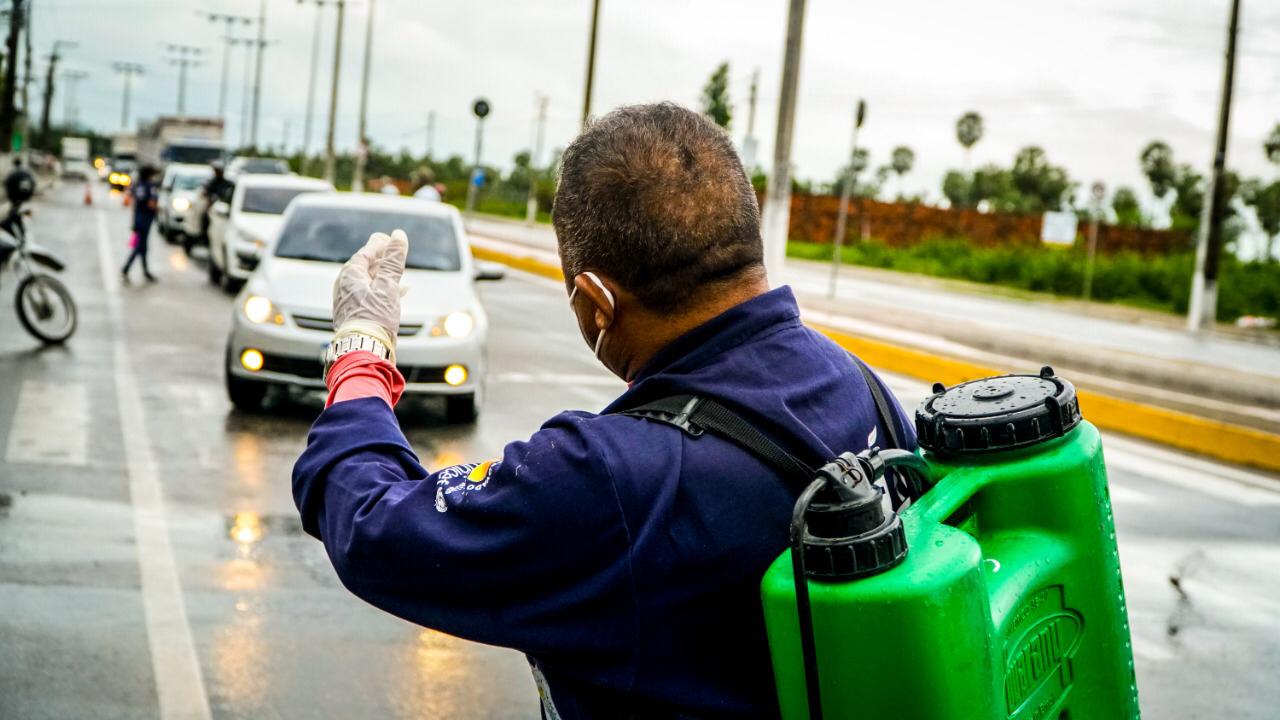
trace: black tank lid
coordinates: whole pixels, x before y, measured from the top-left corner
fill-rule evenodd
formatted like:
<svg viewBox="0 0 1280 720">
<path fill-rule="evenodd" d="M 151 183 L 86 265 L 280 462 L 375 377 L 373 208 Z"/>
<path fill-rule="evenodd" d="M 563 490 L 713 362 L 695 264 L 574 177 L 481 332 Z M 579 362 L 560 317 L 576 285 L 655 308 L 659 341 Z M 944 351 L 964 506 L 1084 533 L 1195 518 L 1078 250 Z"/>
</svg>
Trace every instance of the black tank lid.
<svg viewBox="0 0 1280 720">
<path fill-rule="evenodd" d="M 948 389 L 939 383 L 934 385 L 934 395 L 923 402 L 916 412 L 916 426 L 919 446 L 939 454 L 980 454 L 1030 446 L 1064 435 L 1078 424 L 1082 419 L 1075 391 L 1071 383 L 1054 375 L 1052 368 L 1045 366 L 1038 375 L 1006 375 L 967 382 Z"/>
<path fill-rule="evenodd" d="M 828 477 L 829 486 L 805 511 L 806 531 L 802 537 L 806 576 L 831 579 L 860 577 L 881 572 L 900 564 L 908 552 L 904 528 L 898 515 L 891 510 L 886 510 L 882 490 L 870 480 L 876 473 L 866 459 L 847 453 L 820 469 L 818 475 Z"/>
</svg>

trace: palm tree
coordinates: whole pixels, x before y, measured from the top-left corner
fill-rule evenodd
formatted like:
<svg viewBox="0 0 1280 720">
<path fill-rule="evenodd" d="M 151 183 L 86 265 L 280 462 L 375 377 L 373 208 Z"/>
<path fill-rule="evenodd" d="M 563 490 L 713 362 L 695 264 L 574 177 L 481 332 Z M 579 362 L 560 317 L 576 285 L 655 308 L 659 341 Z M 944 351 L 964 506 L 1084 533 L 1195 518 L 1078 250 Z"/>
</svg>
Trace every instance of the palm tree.
<svg viewBox="0 0 1280 720">
<path fill-rule="evenodd" d="M 982 117 L 976 111 L 970 111 L 963 114 L 958 120 L 956 126 L 956 133 L 959 143 L 965 148 L 966 156 L 966 170 L 970 165 L 971 148 L 982 138 L 984 129 Z"/>
<path fill-rule="evenodd" d="M 913 151 L 908 146 L 898 146 L 893 149 L 891 153 L 891 166 L 893 170 L 898 177 L 898 197 L 902 197 L 902 177 L 911 170 L 914 164 L 915 156 Z"/>
<path fill-rule="evenodd" d="M 1276 165 L 1280 165 L 1280 123 L 1277 123 L 1265 140 L 1263 146 L 1264 152 L 1269 161 Z"/>
</svg>

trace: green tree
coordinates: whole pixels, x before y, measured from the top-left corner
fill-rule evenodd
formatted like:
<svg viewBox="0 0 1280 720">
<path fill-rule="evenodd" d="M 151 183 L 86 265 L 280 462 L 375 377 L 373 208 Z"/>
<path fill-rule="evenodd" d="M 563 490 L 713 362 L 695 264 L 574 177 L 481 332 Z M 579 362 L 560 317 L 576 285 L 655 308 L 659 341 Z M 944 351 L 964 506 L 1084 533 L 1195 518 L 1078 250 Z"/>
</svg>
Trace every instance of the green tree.
<svg viewBox="0 0 1280 720">
<path fill-rule="evenodd" d="M 702 98 L 702 113 L 727 131 L 730 127 L 732 112 L 728 91 L 729 73 L 729 64 L 727 61 L 720 64 L 712 74 L 703 89 Z"/>
<path fill-rule="evenodd" d="M 1127 226 L 1139 226 L 1143 224 L 1143 217 L 1138 199 L 1133 189 L 1122 185 L 1115 191 L 1111 205 L 1116 214 L 1117 224 Z"/>
<path fill-rule="evenodd" d="M 1255 179 L 1242 184 L 1241 193 L 1242 200 L 1254 209 L 1260 226 L 1266 237 L 1264 261 L 1273 262 L 1277 259 L 1273 255 L 1274 244 L 1280 232 L 1280 179 L 1264 186 L 1259 180 Z"/>
<path fill-rule="evenodd" d="M 1172 150 L 1165 142 L 1156 140 L 1149 143 L 1140 154 L 1140 165 L 1151 186 L 1154 195 L 1158 198 L 1163 198 L 1174 185 L 1178 175 L 1178 171 L 1174 162 Z"/>
<path fill-rule="evenodd" d="M 971 149 L 984 135 L 984 126 L 982 118 L 975 110 L 964 113 L 957 121 L 956 128 L 957 141 L 964 147 L 966 155 L 966 167 L 970 164 Z"/>
<path fill-rule="evenodd" d="M 949 170 L 945 173 L 942 185 L 942 192 L 953 208 L 971 208 L 974 204 L 970 201 L 972 184 L 969 176 L 959 170 Z"/>
<path fill-rule="evenodd" d="M 1280 123 L 1277 123 L 1265 140 L 1263 145 L 1264 153 L 1270 162 L 1280 165 Z"/>
<path fill-rule="evenodd" d="M 1044 150 L 1037 146 L 1028 146 L 1017 153 L 1010 176 L 1017 199 L 1018 210 L 1026 212 L 1036 212 L 1046 210 L 1058 210 L 1062 208 L 1063 198 L 1073 185 L 1065 169 L 1050 163 Z"/>
<path fill-rule="evenodd" d="M 890 166 L 898 178 L 898 193 L 901 198 L 902 192 L 902 184 L 903 176 L 912 170 L 914 165 L 915 155 L 913 151 L 907 146 L 899 146 L 892 149 Z"/>
</svg>

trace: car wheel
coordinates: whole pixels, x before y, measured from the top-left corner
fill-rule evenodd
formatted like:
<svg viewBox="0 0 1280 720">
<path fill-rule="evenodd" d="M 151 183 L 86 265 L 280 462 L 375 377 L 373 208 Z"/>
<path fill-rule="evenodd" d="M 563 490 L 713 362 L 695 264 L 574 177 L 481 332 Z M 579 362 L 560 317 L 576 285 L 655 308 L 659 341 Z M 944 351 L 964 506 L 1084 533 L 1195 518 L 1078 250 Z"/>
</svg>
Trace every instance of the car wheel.
<svg viewBox="0 0 1280 720">
<path fill-rule="evenodd" d="M 471 394 L 445 396 L 445 412 L 447 421 L 455 423 L 467 423 L 474 422 L 478 417 L 480 406 L 479 398 L 475 392 Z"/>
<path fill-rule="evenodd" d="M 232 374 L 228 368 L 225 372 L 225 381 L 228 398 L 234 407 L 240 410 L 252 412 L 261 409 L 268 387 L 267 383 L 244 379 Z"/>
</svg>

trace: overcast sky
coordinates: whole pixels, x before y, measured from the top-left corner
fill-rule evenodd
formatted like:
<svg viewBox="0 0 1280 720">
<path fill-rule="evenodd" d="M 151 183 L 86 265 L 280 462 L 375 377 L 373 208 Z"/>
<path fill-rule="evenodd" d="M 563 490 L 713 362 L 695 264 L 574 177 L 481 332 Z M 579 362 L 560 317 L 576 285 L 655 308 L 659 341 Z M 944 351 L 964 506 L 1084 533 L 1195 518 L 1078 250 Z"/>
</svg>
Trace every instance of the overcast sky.
<svg viewBox="0 0 1280 720">
<path fill-rule="evenodd" d="M 794 155 L 799 176 L 828 181 L 848 155 L 852 106 L 862 96 L 870 107 L 861 138 L 878 166 L 899 143 L 915 149 L 918 165 L 904 180 L 904 190 L 937 196 L 942 173 L 965 162 L 953 130 L 959 114 L 976 109 L 986 120 L 986 135 L 974 150 L 973 163 L 1009 163 L 1019 146 L 1039 144 L 1085 186 L 1096 179 L 1146 188 L 1136 159 L 1144 143 L 1156 137 L 1171 143 L 1179 160 L 1208 168 L 1221 82 L 1228 0 L 1082 0 L 1054 3 L 1013 0 L 897 0 L 893 2 L 810 0 L 806 19 Z M 427 111 L 436 111 L 435 153 L 470 155 L 474 129 L 469 102 L 482 95 L 494 106 L 485 135 L 484 161 L 507 166 L 514 153 L 531 145 L 537 93 L 549 96 L 548 147 L 561 147 L 575 134 L 581 109 L 590 0 L 376 0 L 369 133 L 380 146 L 425 151 Z M 786 17 L 786 0 L 602 0 L 594 113 L 622 104 L 668 99 L 695 107 L 710 71 L 723 60 L 730 61 L 735 140 L 745 134 L 749 77 L 758 68 L 761 87 L 756 127 L 761 159 L 771 156 Z M 133 91 L 133 122 L 176 110 L 177 70 L 165 62 L 167 41 L 206 47 L 206 63 L 191 72 L 187 112 L 212 115 L 217 109 L 223 26 L 210 23 L 199 10 L 256 15 L 260 0 L 33 0 L 35 53 L 42 58 L 56 38 L 78 42 L 63 65 L 92 73 L 76 93 L 81 120 L 104 132 L 119 129 L 122 85 L 111 61 L 139 62 L 148 69 Z M 1280 120 L 1280 0 L 1244 0 L 1228 165 L 1248 175 L 1277 176 L 1261 154 L 1262 137 Z M 294 0 L 268 0 L 260 141 L 302 143 L 316 6 Z M 355 144 L 360 73 L 369 0 L 348 3 L 336 134 L 341 148 Z M 331 2 L 323 9 L 317 100 L 310 147 L 322 147 L 333 53 L 335 11 Z M 245 49 L 232 51 L 228 111 L 229 141 L 239 141 Z M 64 97 L 54 103 L 55 122 L 64 112 Z"/>
</svg>

